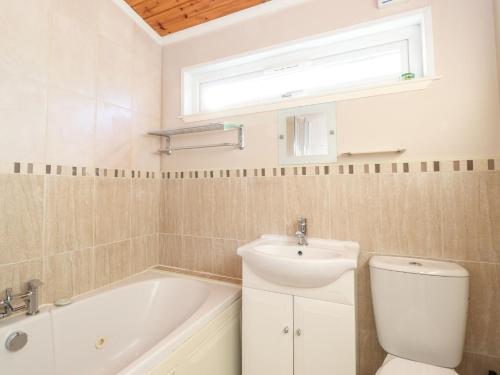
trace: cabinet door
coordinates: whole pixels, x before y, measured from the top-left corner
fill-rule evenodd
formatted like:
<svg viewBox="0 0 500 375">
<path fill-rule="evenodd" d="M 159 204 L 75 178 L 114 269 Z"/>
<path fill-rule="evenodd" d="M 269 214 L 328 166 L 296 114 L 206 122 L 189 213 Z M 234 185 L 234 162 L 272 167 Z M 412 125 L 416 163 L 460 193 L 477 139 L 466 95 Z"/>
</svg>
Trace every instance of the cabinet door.
<svg viewBox="0 0 500 375">
<path fill-rule="evenodd" d="M 355 318 L 354 307 L 345 305 L 310 299 L 295 297 L 294 301 L 295 327 L 294 357 L 295 375 L 356 375 Z"/>
<path fill-rule="evenodd" d="M 242 340 L 243 350 L 243 375 L 293 375 L 293 296 L 247 288 L 243 288 L 243 314 L 242 318 L 243 324 Z"/>
</svg>

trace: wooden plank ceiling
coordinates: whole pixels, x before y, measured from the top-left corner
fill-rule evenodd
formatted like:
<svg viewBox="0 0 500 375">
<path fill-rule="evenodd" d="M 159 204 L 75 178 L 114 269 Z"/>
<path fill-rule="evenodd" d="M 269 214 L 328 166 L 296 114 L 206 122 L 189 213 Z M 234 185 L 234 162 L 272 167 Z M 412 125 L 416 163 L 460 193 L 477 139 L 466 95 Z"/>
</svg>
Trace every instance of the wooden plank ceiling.
<svg viewBox="0 0 500 375">
<path fill-rule="evenodd" d="M 185 29 L 240 11 L 265 2 L 270 0 L 164 0 L 125 0 L 159 35 L 164 36 Z"/>
</svg>

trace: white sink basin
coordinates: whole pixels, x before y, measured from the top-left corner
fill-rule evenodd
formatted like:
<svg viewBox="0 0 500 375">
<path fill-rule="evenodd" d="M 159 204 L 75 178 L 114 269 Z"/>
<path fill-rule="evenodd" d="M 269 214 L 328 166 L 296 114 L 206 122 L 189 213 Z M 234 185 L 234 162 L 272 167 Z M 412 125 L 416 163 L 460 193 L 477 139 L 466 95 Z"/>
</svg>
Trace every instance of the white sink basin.
<svg viewBox="0 0 500 375">
<path fill-rule="evenodd" d="M 238 253 L 243 259 L 247 266 L 256 274 L 266 280 L 277 284 L 291 287 L 310 288 L 321 287 L 332 283 L 349 270 L 356 269 L 359 252 L 359 245 L 355 242 L 315 239 L 308 239 L 309 246 L 299 246 L 295 237 L 264 235 L 261 238 L 238 248 Z"/>
</svg>

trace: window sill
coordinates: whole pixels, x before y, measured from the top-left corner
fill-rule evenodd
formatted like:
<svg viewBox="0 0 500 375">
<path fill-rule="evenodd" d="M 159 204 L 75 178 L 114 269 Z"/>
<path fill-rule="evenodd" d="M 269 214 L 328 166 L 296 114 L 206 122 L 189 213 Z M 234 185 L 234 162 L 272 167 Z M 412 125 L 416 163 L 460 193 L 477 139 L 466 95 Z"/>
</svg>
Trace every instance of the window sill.
<svg viewBox="0 0 500 375">
<path fill-rule="evenodd" d="M 326 95 L 303 98 L 296 98 L 283 101 L 266 104 L 231 109 L 223 111 L 185 115 L 178 117 L 186 123 L 190 123 L 218 119 L 243 115 L 277 110 L 331 102 L 338 102 L 355 99 L 420 90 L 427 88 L 432 82 L 441 78 L 441 76 L 431 76 L 422 78 L 383 85 L 371 86 L 362 86 Z"/>
</svg>

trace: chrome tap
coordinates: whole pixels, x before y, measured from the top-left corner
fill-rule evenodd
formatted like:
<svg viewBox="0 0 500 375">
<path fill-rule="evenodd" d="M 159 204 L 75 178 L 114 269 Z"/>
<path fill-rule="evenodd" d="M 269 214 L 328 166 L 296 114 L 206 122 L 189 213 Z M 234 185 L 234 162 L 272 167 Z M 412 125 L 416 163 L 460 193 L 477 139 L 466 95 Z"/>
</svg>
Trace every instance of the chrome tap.
<svg viewBox="0 0 500 375">
<path fill-rule="evenodd" d="M 12 298 L 12 290 L 13 289 L 9 288 L 5 290 L 5 296 L 3 300 L 0 301 L 0 307 L 4 307 L 4 313 L 0 314 L 0 317 L 4 317 L 11 314 L 13 311 L 12 302 L 11 304 Z"/>
<path fill-rule="evenodd" d="M 27 304 L 27 314 L 30 315 L 34 315 L 38 313 L 39 311 L 39 289 L 43 284 L 42 280 L 37 279 L 33 279 L 28 282 L 28 287 L 29 287 L 28 291 Z"/>
<path fill-rule="evenodd" d="M 305 218 L 299 218 L 298 221 L 298 230 L 295 234 L 295 235 L 298 239 L 298 245 L 301 246 L 306 246 L 308 245 L 307 236 L 306 238 L 307 232 L 307 219 Z"/>
<path fill-rule="evenodd" d="M 39 289 L 43 284 L 43 282 L 37 279 L 33 279 L 28 282 L 28 290 L 26 293 L 22 293 L 15 295 L 12 294 L 12 288 L 6 289 L 4 298 L 0 302 L 0 308 L 4 308 L 4 312 L 0 312 L 0 319 L 5 318 L 11 315 L 12 313 L 23 310 L 27 310 L 27 315 L 36 315 L 39 311 Z M 14 300 L 20 300 L 24 302 L 24 304 L 19 306 L 14 306 L 13 303 Z"/>
</svg>

